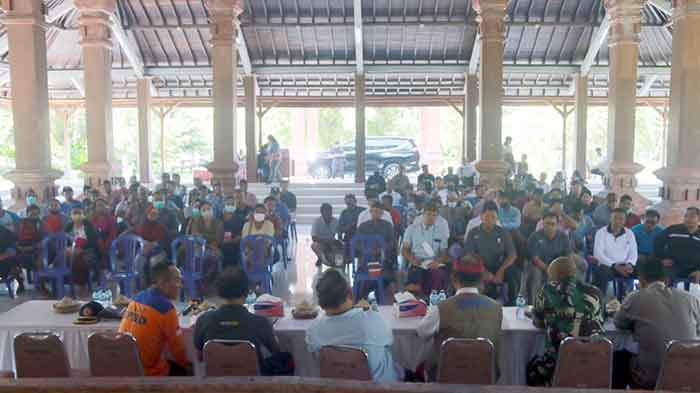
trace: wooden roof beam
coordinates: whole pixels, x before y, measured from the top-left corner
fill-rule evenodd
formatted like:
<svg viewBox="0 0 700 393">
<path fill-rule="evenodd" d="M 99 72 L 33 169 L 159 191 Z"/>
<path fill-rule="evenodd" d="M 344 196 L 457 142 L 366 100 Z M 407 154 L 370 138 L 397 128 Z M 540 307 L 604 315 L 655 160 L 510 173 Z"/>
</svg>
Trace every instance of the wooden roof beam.
<svg viewBox="0 0 700 393">
<path fill-rule="evenodd" d="M 144 62 L 139 49 L 132 45 L 127 34 L 122 25 L 120 18 L 114 13 L 112 17 L 111 29 L 115 37 L 126 57 L 137 78 L 141 79 L 145 76 L 144 67 Z"/>
<path fill-rule="evenodd" d="M 238 32 L 237 37 L 237 43 L 239 52 L 239 56 L 240 62 L 242 66 L 244 75 L 252 75 L 253 73 L 251 60 L 246 41 L 240 23 L 237 27 Z"/>
</svg>

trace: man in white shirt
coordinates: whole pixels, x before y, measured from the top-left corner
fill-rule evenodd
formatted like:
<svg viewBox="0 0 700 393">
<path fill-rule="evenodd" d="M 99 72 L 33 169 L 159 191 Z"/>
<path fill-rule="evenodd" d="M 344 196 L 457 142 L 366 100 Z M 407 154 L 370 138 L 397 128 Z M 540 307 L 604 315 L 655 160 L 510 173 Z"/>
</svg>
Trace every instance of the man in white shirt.
<svg viewBox="0 0 700 393">
<path fill-rule="evenodd" d="M 437 336 L 435 341 L 436 347 L 433 355 L 428 363 L 428 370 L 431 375 L 437 364 L 436 360 L 439 349 L 443 341 L 449 338 L 465 338 L 470 339 L 487 338 L 494 344 L 497 354 L 501 334 L 502 314 L 502 307 L 500 303 L 479 293 L 482 288 L 482 276 L 485 271 L 485 267 L 481 261 L 469 254 L 462 259 L 454 262 L 451 276 L 451 280 L 456 292 L 454 296 L 436 306 L 431 306 L 427 314 L 420 322 L 417 328 L 417 334 L 422 338 L 427 339 Z"/>
<path fill-rule="evenodd" d="M 610 224 L 598 230 L 595 236 L 594 247 L 594 256 L 597 261 L 598 265 L 594 271 L 593 282 L 601 291 L 605 296 L 609 281 L 615 277 L 632 278 L 635 273 L 635 266 L 638 258 L 637 243 L 633 232 L 625 227 L 626 213 L 625 209 L 615 208 L 612 213 Z"/>
<path fill-rule="evenodd" d="M 423 220 L 420 222 L 416 221 L 406 229 L 401 249 L 402 255 L 409 265 L 409 269 L 420 271 L 423 277 L 422 286 L 426 294 L 433 290 L 447 289 L 448 282 L 447 271 L 444 265 L 448 260 L 447 252 L 449 236 L 449 228 L 447 234 L 442 232 L 436 223 L 438 215 L 436 204 L 428 203 L 424 209 Z"/>
</svg>

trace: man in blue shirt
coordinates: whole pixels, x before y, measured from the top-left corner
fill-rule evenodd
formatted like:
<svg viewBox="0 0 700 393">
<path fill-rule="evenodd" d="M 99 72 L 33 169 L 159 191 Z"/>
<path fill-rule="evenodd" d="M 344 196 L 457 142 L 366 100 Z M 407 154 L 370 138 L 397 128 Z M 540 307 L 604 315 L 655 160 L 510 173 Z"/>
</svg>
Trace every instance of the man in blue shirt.
<svg viewBox="0 0 700 393">
<path fill-rule="evenodd" d="M 650 209 L 645 212 L 645 219 L 643 223 L 635 225 L 631 230 L 634 234 L 637 243 L 638 253 L 638 263 L 645 263 L 653 253 L 654 249 L 654 240 L 665 228 L 658 224 L 660 220 L 660 215 L 658 211 Z"/>
<path fill-rule="evenodd" d="M 503 191 L 499 191 L 499 202 L 498 217 L 502 227 L 507 230 L 512 231 L 520 228 L 521 222 L 521 214 L 519 210 L 511 204 L 511 196 Z"/>
<path fill-rule="evenodd" d="M 360 308 L 353 308 L 352 293 L 350 286 L 342 275 L 336 269 L 330 269 L 323 273 L 316 285 L 316 290 L 320 306 L 326 314 L 313 321 L 306 333 L 305 341 L 310 352 L 317 353 L 325 346 L 341 345 L 357 347 L 365 351 L 368 358 L 368 364 L 374 383 L 389 383 L 398 381 L 399 377 L 394 365 L 392 353 L 393 335 L 391 329 L 378 312 L 374 311 L 365 311 Z"/>
<path fill-rule="evenodd" d="M 63 193 L 65 200 L 61 207 L 62 214 L 66 216 L 70 216 L 72 209 L 77 207 L 82 208 L 83 206 L 81 202 L 74 199 L 73 200 L 74 192 L 71 186 L 65 186 L 63 189 Z"/>
</svg>

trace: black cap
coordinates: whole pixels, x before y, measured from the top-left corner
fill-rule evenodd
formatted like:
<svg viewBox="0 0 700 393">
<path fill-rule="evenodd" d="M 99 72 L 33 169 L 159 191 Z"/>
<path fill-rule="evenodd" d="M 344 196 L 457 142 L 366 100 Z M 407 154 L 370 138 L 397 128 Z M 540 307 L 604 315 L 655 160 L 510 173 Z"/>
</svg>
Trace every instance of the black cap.
<svg viewBox="0 0 700 393">
<path fill-rule="evenodd" d="M 67 192 L 73 192 L 73 190 L 71 186 L 64 186 L 62 190 L 64 193 Z"/>
</svg>

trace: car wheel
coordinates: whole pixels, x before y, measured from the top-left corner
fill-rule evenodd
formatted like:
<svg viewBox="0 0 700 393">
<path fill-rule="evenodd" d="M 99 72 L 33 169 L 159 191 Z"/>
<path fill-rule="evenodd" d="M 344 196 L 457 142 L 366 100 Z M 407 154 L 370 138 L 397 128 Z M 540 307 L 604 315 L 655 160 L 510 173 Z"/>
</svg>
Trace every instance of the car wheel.
<svg viewBox="0 0 700 393">
<path fill-rule="evenodd" d="M 390 163 L 386 165 L 385 166 L 383 171 L 384 173 L 384 177 L 387 179 L 391 179 L 399 173 L 400 165 L 401 164 L 395 163 Z"/>
<path fill-rule="evenodd" d="M 314 168 L 312 172 L 312 176 L 315 178 L 329 178 L 330 176 L 330 170 L 328 167 L 324 166 L 319 166 Z"/>
</svg>

